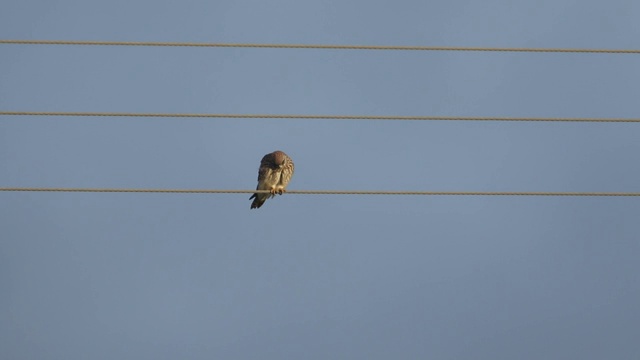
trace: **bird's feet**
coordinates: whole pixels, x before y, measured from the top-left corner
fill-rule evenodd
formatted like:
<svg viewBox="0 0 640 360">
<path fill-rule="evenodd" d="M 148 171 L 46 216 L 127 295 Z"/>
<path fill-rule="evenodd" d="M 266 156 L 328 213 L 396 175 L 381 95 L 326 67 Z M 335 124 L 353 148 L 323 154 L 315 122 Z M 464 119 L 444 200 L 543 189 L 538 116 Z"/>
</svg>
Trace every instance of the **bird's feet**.
<svg viewBox="0 0 640 360">
<path fill-rule="evenodd" d="M 270 193 L 271 195 L 275 195 L 278 191 L 276 188 L 272 188 L 271 190 L 270 188 Z"/>
<path fill-rule="evenodd" d="M 281 195 L 285 192 L 286 192 L 286 189 L 282 188 L 278 189 L 278 194 Z"/>
</svg>

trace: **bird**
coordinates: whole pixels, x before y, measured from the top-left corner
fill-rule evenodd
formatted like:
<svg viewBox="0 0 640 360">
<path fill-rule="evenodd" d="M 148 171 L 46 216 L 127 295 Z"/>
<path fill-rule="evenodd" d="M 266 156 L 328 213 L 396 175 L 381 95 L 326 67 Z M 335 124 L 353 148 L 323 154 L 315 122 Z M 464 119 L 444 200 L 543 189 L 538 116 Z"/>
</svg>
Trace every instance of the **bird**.
<svg viewBox="0 0 640 360">
<path fill-rule="evenodd" d="M 251 205 L 250 209 L 260 208 L 268 198 L 274 197 L 276 193 L 281 195 L 286 192 L 286 188 L 294 172 L 294 164 L 291 158 L 282 151 L 278 150 L 263 156 L 261 161 L 258 173 L 258 184 L 255 190 L 269 190 L 271 193 L 254 193 L 249 199 L 254 199 Z"/>
</svg>

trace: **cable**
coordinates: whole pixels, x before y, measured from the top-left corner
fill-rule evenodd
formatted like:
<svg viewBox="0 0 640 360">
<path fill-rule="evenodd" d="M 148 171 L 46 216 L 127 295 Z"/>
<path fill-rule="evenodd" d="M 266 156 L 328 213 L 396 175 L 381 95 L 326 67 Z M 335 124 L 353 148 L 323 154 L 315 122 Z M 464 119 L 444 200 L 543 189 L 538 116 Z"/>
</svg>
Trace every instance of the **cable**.
<svg viewBox="0 0 640 360">
<path fill-rule="evenodd" d="M 530 122 L 614 122 L 635 123 L 640 122 L 640 118 L 597 118 L 575 117 L 570 118 L 556 117 L 475 117 L 453 116 L 384 116 L 362 115 L 328 115 L 272 114 L 233 114 L 179 113 L 143 113 L 97 112 L 37 112 L 15 111 L 0 111 L 0 116 L 57 116 L 80 117 L 151 117 L 174 118 L 215 118 L 272 119 L 318 119 L 341 120 L 394 120 L 423 121 L 507 121 Z"/>
<path fill-rule="evenodd" d="M 462 51 L 485 52 L 536 52 L 559 53 L 597 53 L 620 54 L 640 54 L 640 50 L 636 49 L 596 49 L 574 48 L 514 48 L 492 47 L 455 47 L 433 46 L 386 46 L 364 45 L 331 45 L 309 44 L 263 44 L 241 43 L 201 43 L 179 42 L 139 42 L 117 41 L 75 41 L 53 40 L 0 40 L 0 44 L 46 45 L 81 45 L 104 46 L 151 46 L 174 47 L 210 47 L 233 48 L 262 48 L 295 49 L 321 49 L 344 50 L 383 50 L 406 51 Z"/>
<path fill-rule="evenodd" d="M 562 196 L 585 197 L 636 197 L 640 196 L 640 192 L 497 192 L 441 191 L 346 191 L 324 190 L 292 190 L 285 193 L 290 194 L 319 195 L 409 195 L 450 196 Z M 27 188 L 17 187 L 15 188 L 0 188 L 0 192 L 76 192 L 109 193 L 178 193 L 201 194 L 209 194 L 230 193 L 235 194 L 270 193 L 266 190 L 220 190 L 198 189 L 128 189 L 106 188 Z"/>
</svg>

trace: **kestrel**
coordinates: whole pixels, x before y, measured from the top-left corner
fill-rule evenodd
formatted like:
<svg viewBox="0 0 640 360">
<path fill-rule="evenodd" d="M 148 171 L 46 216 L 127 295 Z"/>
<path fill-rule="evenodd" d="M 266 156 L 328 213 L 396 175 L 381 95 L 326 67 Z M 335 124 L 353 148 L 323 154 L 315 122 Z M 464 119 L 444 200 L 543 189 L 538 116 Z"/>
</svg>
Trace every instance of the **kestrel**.
<svg viewBox="0 0 640 360">
<path fill-rule="evenodd" d="M 249 198 L 254 200 L 251 205 L 251 209 L 260 208 L 269 197 L 274 197 L 276 193 L 281 195 L 286 191 L 286 187 L 294 173 L 294 164 L 291 158 L 282 151 L 275 151 L 264 156 L 261 161 L 258 174 L 258 184 L 256 190 L 269 190 L 271 193 L 255 193 Z"/>
</svg>

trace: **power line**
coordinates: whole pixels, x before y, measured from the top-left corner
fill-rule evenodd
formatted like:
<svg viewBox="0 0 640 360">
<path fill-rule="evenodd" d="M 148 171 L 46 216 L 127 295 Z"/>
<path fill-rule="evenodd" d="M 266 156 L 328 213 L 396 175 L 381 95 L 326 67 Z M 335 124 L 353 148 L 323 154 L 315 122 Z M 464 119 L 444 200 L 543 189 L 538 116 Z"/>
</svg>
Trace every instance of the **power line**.
<svg viewBox="0 0 640 360">
<path fill-rule="evenodd" d="M 412 195 L 435 196 L 560 196 L 583 197 L 636 197 L 640 196 L 640 192 L 492 192 L 470 191 L 358 191 L 314 190 L 290 190 L 285 193 L 290 194 L 315 195 Z M 31 188 L 17 187 L 11 188 L 7 187 L 5 188 L 0 188 L 0 192 L 72 192 L 95 193 L 168 193 L 191 194 L 217 194 L 224 193 L 237 194 L 270 193 L 266 190 L 229 190 L 207 189 L 143 189 L 109 188 Z"/>
<path fill-rule="evenodd" d="M 205 43 L 183 42 L 142 42 L 120 41 L 82 41 L 60 40 L 8 40 L 0 40 L 0 44 L 46 45 L 73 45 L 96 46 L 134 46 L 177 47 L 207 47 L 230 48 L 266 48 L 289 49 L 320 49 L 343 50 L 382 50 L 405 51 L 457 51 L 480 52 L 535 52 L 558 53 L 596 53 L 619 54 L 640 54 L 640 49 L 599 49 L 577 48 L 516 48 L 494 47 L 456 47 L 434 46 L 387 46 L 365 45 L 332 45 L 310 44 L 266 44 L 244 43 Z"/>
<path fill-rule="evenodd" d="M 0 116 L 56 116 L 79 117 L 149 117 L 172 118 L 230 118 L 253 119 L 303 119 L 312 120 L 316 119 L 335 120 L 394 120 L 417 121 L 506 121 L 529 122 L 609 122 L 632 123 L 640 122 L 640 118 L 598 118 L 576 117 L 503 117 L 437 116 L 385 116 L 363 115 L 314 115 L 292 114 L 237 114 L 195 113 L 139 113 L 117 112 L 42 112 L 20 111 L 0 111 Z"/>
</svg>

